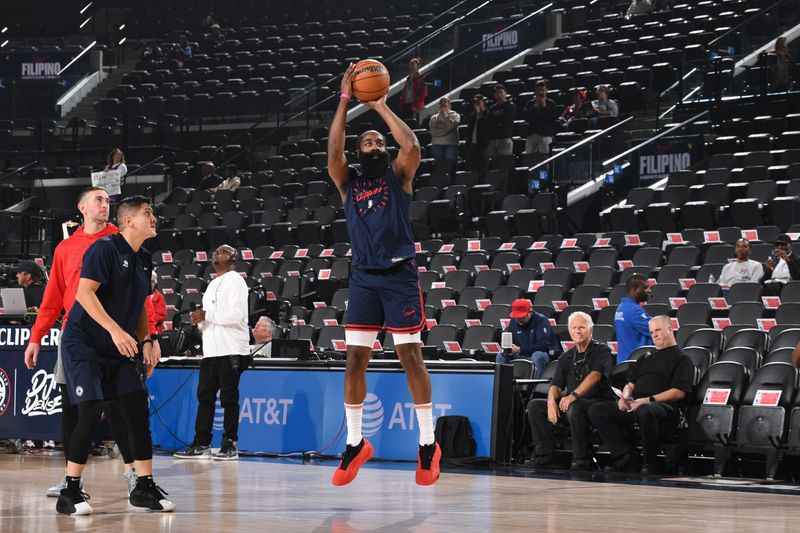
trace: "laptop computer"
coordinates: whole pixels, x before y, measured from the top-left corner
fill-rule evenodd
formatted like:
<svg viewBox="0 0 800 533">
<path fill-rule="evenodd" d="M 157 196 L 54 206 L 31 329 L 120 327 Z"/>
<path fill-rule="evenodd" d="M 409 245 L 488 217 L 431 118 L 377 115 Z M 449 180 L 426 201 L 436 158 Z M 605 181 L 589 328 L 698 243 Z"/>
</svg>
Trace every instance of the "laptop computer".
<svg viewBox="0 0 800 533">
<path fill-rule="evenodd" d="M 24 289 L 20 288 L 4 288 L 0 290 L 0 298 L 2 298 L 2 302 L 5 314 L 10 315 L 24 315 L 27 311 L 26 301 L 25 300 Z"/>
</svg>

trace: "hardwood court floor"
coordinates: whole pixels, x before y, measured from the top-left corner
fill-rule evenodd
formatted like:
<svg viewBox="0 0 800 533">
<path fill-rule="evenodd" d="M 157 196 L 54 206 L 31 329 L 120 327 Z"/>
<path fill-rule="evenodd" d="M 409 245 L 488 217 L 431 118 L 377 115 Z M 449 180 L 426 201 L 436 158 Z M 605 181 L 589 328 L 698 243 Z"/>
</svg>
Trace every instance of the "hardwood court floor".
<svg viewBox="0 0 800 533">
<path fill-rule="evenodd" d="M 38 456 L 0 454 L 0 531 L 17 533 L 90 531 L 120 533 L 165 532 L 296 532 L 440 532 L 505 531 L 633 532 L 690 531 L 715 532 L 797 532 L 800 522 L 800 501 L 796 496 L 504 476 L 448 473 L 434 487 L 418 487 L 414 482 L 413 465 L 364 467 L 354 483 L 338 489 L 329 484 L 335 463 L 307 464 L 286 460 L 241 460 L 237 463 L 178 462 L 167 456 L 156 457 L 156 478 L 177 505 L 176 512 L 168 514 L 141 514 L 128 512 L 120 459 L 91 458 L 84 480 L 96 514 L 89 517 L 70 517 L 55 514 L 56 498 L 46 498 L 45 489 L 63 475 L 62 455 Z"/>
</svg>

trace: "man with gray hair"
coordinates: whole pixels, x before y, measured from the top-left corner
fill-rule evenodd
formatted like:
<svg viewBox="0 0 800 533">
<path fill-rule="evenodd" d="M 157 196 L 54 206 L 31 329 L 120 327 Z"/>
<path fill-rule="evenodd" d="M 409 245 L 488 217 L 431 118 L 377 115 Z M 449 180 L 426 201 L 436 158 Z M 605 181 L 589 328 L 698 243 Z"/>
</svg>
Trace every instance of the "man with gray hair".
<svg viewBox="0 0 800 533">
<path fill-rule="evenodd" d="M 600 433 L 603 441 L 611 453 L 611 462 L 605 470 L 611 472 L 625 471 L 639 465 L 640 461 L 635 446 L 624 433 L 625 428 L 638 424 L 645 464 L 641 468 L 642 475 L 658 474 L 660 469 L 657 463 L 660 446 L 659 436 L 664 434 L 664 428 L 676 428 L 678 419 L 678 404 L 692 391 L 695 373 L 695 368 L 691 359 L 677 346 L 669 317 L 661 315 L 649 320 L 649 328 L 656 350 L 646 354 L 633 365 L 628 380 L 618 399 L 593 405 L 589 411 L 590 420 Z"/>
<path fill-rule="evenodd" d="M 528 415 L 535 447 L 535 458 L 525 464 L 540 468 L 551 467 L 557 463 L 555 455 L 554 427 L 566 418 L 571 431 L 572 451 L 571 470 L 594 470 L 589 441 L 591 428 L 588 415 L 589 409 L 597 400 L 614 398 L 608 381 L 614 362 L 610 348 L 605 344 L 592 339 L 593 321 L 587 313 L 575 312 L 569 316 L 568 324 L 570 336 L 575 345 L 560 357 L 546 399 L 532 399 L 528 405 Z"/>
<path fill-rule="evenodd" d="M 271 357 L 271 342 L 277 332 L 277 327 L 272 319 L 265 315 L 260 317 L 252 331 L 255 344 L 250 347 L 251 353 L 256 357 Z"/>
</svg>

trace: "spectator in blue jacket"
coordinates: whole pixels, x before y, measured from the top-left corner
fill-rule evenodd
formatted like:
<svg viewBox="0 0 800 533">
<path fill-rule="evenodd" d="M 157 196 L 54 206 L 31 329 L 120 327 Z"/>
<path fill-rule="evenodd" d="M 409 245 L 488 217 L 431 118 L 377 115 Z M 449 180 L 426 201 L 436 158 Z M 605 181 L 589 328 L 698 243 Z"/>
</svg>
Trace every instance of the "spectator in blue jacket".
<svg viewBox="0 0 800 533">
<path fill-rule="evenodd" d="M 555 350 L 557 343 L 548 319 L 544 315 L 534 312 L 530 300 L 524 299 L 518 299 L 513 302 L 510 316 L 511 320 L 509 326 L 505 331 L 511 332 L 513 344 L 511 356 L 507 357 L 503 354 L 499 354 L 496 359 L 497 364 L 503 364 L 508 363 L 515 359 L 525 359 L 531 361 L 535 368 L 534 379 L 538 379 L 547 365 L 550 361 L 551 353 Z"/>
<path fill-rule="evenodd" d="M 626 285 L 627 296 L 622 298 L 615 314 L 615 322 L 616 336 L 618 343 L 617 363 L 628 360 L 631 353 L 639 347 L 653 344 L 649 333 L 649 322 L 652 318 L 640 304 L 647 301 L 650 293 L 647 279 L 640 274 L 634 274 L 628 278 Z"/>
</svg>

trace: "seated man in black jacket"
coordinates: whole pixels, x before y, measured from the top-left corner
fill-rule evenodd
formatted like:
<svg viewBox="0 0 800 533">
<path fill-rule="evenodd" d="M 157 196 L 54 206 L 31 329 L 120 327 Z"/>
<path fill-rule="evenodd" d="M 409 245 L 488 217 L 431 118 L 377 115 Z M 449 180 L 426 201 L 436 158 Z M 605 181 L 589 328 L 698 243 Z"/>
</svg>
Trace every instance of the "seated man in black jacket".
<svg viewBox="0 0 800 533">
<path fill-rule="evenodd" d="M 575 312 L 568 317 L 570 338 L 575 342 L 575 346 L 563 354 L 558 360 L 555 374 L 551 382 L 547 399 L 534 399 L 529 402 L 527 410 L 535 447 L 535 458 L 525 464 L 541 468 L 550 467 L 556 463 L 554 451 L 555 447 L 553 428 L 566 418 L 571 430 L 572 452 L 571 470 L 594 470 L 589 443 L 591 427 L 588 415 L 589 408 L 599 400 L 614 398 L 608 379 L 615 363 L 610 348 L 605 344 L 592 339 L 593 321 L 587 313 Z"/>
<path fill-rule="evenodd" d="M 658 474 L 657 458 L 660 448 L 660 429 L 676 427 L 678 419 L 678 404 L 692 391 L 695 368 L 691 359 L 677 347 L 669 316 L 660 315 L 650 320 L 649 328 L 656 350 L 645 355 L 633 366 L 627 383 L 617 401 L 602 402 L 592 406 L 589 411 L 590 420 L 600 433 L 603 441 L 610 450 L 612 462 L 604 469 L 610 472 L 625 471 L 639 464 L 639 457 L 633 443 L 628 440 L 623 430 L 636 422 L 639 427 L 644 459 L 642 475 Z"/>
</svg>

